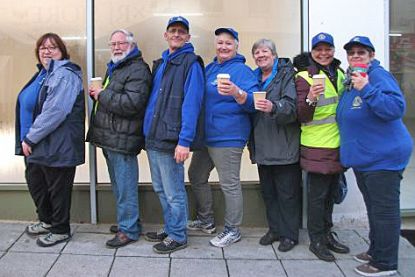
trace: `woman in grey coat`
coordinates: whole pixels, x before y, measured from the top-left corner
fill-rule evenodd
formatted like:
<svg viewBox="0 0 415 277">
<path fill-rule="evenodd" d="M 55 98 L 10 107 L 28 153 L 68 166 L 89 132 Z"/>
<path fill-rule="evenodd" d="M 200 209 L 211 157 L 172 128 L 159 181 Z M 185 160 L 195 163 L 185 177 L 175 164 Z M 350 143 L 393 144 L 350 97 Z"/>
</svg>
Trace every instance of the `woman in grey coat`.
<svg viewBox="0 0 415 277">
<path fill-rule="evenodd" d="M 284 252 L 291 250 L 298 242 L 300 219 L 300 196 L 301 170 L 299 164 L 299 143 L 300 129 L 296 117 L 296 93 L 294 79 L 295 72 L 292 64 L 288 58 L 278 58 L 274 42 L 267 39 L 261 39 L 253 44 L 252 53 L 255 62 L 258 67 L 255 71 L 258 77 L 259 86 L 262 91 L 266 91 L 266 99 L 256 100 L 255 104 L 257 111 L 253 119 L 253 131 L 249 147 L 252 161 L 257 163 L 263 198 L 265 203 L 269 230 L 260 240 L 260 245 L 268 245 L 275 241 L 280 241 L 278 250 Z"/>
</svg>

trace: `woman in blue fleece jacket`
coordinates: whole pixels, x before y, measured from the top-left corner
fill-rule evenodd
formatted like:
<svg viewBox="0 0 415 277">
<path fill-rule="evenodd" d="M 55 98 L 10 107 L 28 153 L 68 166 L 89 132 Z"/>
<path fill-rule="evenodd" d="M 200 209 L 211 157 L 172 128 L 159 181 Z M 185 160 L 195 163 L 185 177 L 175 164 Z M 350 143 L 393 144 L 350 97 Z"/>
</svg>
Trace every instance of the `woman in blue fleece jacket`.
<svg viewBox="0 0 415 277">
<path fill-rule="evenodd" d="M 240 168 L 243 149 L 247 143 L 251 130 L 250 113 L 255 112 L 252 92 L 258 90 L 257 80 L 253 72 L 245 63 L 245 58 L 237 53 L 238 47 L 238 33 L 231 28 L 220 28 L 215 31 L 216 58 L 206 67 L 205 138 L 207 148 L 202 151 L 196 151 L 193 155 L 189 171 L 189 177 L 196 200 L 198 218 L 187 225 L 190 230 L 199 230 L 212 234 L 215 230 L 213 214 L 211 190 L 208 181 L 211 170 L 216 167 L 219 177 L 221 188 L 224 194 L 226 208 L 225 213 L 225 230 L 210 241 L 211 246 L 224 247 L 240 240 L 241 236 L 239 226 L 242 222 L 243 208 L 242 192 L 240 182 Z M 230 74 L 230 80 L 218 82 L 217 75 L 223 73 Z"/>
<path fill-rule="evenodd" d="M 402 174 L 409 160 L 412 149 L 412 140 L 402 120 L 405 110 L 405 102 L 403 94 L 393 76 L 381 66 L 375 58 L 375 49 L 368 37 L 356 36 L 349 41 L 344 47 L 347 52 L 347 58 L 350 65 L 346 81 L 349 88 L 343 95 L 337 109 L 337 118 L 341 139 L 340 156 L 343 166 L 353 168 L 359 188 L 363 196 L 366 205 L 370 230 L 369 235 L 370 243 L 368 251 L 356 255 L 354 259 L 365 263 L 355 268 L 356 272 L 364 276 L 379 276 L 395 274 L 398 266 L 398 250 L 400 231 L 400 202 L 399 197 Z M 355 64 L 368 64 L 367 75 L 352 70 Z"/>
</svg>

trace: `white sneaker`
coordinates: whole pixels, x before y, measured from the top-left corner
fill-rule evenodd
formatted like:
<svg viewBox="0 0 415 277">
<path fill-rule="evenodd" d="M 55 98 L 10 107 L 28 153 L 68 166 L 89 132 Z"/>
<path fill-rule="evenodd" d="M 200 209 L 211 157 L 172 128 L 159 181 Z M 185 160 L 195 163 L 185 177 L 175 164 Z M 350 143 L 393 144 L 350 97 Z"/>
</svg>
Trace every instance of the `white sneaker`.
<svg viewBox="0 0 415 277">
<path fill-rule="evenodd" d="M 45 236 L 41 237 L 38 238 L 36 242 L 38 246 L 44 247 L 48 247 L 53 246 L 57 244 L 62 243 L 67 241 L 71 238 L 70 234 L 57 234 L 49 233 Z"/>
<path fill-rule="evenodd" d="M 201 231 L 208 234 L 211 234 L 216 232 L 216 228 L 214 223 L 205 223 L 198 219 L 197 219 L 193 221 L 188 221 L 187 228 L 187 229 L 197 231 Z"/>
<path fill-rule="evenodd" d="M 45 222 L 39 222 L 27 226 L 25 230 L 26 233 L 31 236 L 35 236 L 49 233 L 49 229 L 53 226 L 52 225 L 44 223 Z"/>
<path fill-rule="evenodd" d="M 241 235 L 239 231 L 240 230 L 228 230 L 224 229 L 226 230 L 220 233 L 214 238 L 211 241 L 210 239 L 210 243 L 212 246 L 219 247 L 225 247 L 237 242 L 241 240 Z"/>
</svg>

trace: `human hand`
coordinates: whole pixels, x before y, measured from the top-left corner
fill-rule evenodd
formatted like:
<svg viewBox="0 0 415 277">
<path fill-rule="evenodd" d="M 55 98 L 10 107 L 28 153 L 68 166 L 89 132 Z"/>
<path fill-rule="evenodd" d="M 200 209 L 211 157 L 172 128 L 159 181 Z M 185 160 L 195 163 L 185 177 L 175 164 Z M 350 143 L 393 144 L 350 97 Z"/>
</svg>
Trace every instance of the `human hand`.
<svg viewBox="0 0 415 277">
<path fill-rule="evenodd" d="M 218 93 L 225 96 L 236 96 L 238 93 L 239 88 L 232 82 L 228 79 L 222 79 L 217 85 Z"/>
<path fill-rule="evenodd" d="M 26 156 L 26 157 L 30 155 L 32 152 L 32 147 L 25 142 L 23 140 L 21 144 L 24 156 Z"/>
<path fill-rule="evenodd" d="M 363 89 L 369 82 L 368 77 L 368 75 L 364 76 L 358 72 L 353 72 L 351 77 L 351 81 L 353 85 L 353 89 L 354 88 L 359 91 Z"/>
<path fill-rule="evenodd" d="M 258 99 L 255 104 L 257 110 L 264 112 L 269 113 L 272 111 L 273 107 L 273 103 L 267 99 Z"/>
<path fill-rule="evenodd" d="M 309 94 L 308 92 L 307 98 L 314 102 L 316 102 L 318 99 L 319 95 L 324 94 L 324 86 L 321 84 L 318 84 L 310 86 Z"/>
<path fill-rule="evenodd" d="M 89 95 L 92 97 L 97 101 L 98 99 L 99 94 L 100 94 L 103 89 L 102 88 L 98 88 L 93 86 L 89 86 L 88 91 L 89 91 Z"/>
<path fill-rule="evenodd" d="M 176 163 L 180 163 L 185 161 L 189 156 L 190 151 L 189 147 L 185 147 L 180 145 L 177 145 L 175 149 L 174 158 L 176 161 Z"/>
</svg>

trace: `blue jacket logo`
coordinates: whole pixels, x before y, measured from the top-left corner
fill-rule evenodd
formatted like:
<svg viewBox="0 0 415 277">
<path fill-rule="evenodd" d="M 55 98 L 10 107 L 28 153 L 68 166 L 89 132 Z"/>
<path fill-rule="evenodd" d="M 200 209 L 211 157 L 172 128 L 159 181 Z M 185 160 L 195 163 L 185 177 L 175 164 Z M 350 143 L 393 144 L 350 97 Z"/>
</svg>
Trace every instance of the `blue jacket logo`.
<svg viewBox="0 0 415 277">
<path fill-rule="evenodd" d="M 360 96 L 356 96 L 353 101 L 352 104 L 352 109 L 357 109 L 361 108 L 362 102 L 362 100 Z"/>
</svg>

